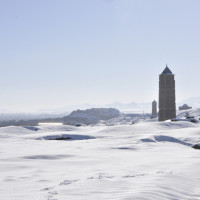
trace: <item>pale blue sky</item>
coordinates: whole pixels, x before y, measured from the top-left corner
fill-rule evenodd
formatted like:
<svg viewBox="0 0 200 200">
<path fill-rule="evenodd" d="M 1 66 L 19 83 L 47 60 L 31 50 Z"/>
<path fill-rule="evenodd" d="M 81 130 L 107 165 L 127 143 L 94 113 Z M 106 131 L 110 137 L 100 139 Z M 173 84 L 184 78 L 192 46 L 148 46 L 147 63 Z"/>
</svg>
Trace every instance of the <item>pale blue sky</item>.
<svg viewBox="0 0 200 200">
<path fill-rule="evenodd" d="M 172 72 L 176 74 L 176 81 L 177 101 L 194 96 L 199 96 L 200 86 L 200 1 L 196 0 L 0 0 L 0 23 L 1 27 L 0 36 L 0 86 L 1 90 L 0 101 L 0 109 L 30 111 L 42 108 L 53 108 L 71 105 L 88 103 L 101 105 L 118 101 L 125 103 L 136 101 L 148 102 L 158 98 L 158 76 L 163 70 L 167 62 Z"/>
</svg>

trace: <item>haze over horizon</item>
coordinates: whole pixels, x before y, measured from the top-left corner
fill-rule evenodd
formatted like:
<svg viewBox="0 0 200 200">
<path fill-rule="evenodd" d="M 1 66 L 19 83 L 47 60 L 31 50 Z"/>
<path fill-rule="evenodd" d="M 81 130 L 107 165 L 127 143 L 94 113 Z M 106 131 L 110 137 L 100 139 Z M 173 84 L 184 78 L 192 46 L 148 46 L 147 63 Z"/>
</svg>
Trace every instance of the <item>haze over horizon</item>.
<svg viewBox="0 0 200 200">
<path fill-rule="evenodd" d="M 1 25 L 0 40 L 1 44 L 0 53 L 0 82 L 1 88 L 0 109 L 19 111 L 32 111 L 40 109 L 58 108 L 73 105 L 86 104 L 104 105 L 117 101 L 122 103 L 139 102 L 150 102 L 158 97 L 158 76 L 164 69 L 166 64 L 176 76 L 176 101 L 180 102 L 185 99 L 199 96 L 200 87 L 198 83 L 200 71 L 200 42 L 199 38 L 200 32 L 200 0 L 174 0 L 162 1 L 154 0 L 147 1 L 135 0 L 87 0 L 83 1 L 77 0 L 72 1 L 68 0 L 48 1 L 31 0 L 27 1 L 21 0 L 16 1 L 12 0 L 7 1 L 3 0 L 0 4 L 0 21 Z"/>
</svg>

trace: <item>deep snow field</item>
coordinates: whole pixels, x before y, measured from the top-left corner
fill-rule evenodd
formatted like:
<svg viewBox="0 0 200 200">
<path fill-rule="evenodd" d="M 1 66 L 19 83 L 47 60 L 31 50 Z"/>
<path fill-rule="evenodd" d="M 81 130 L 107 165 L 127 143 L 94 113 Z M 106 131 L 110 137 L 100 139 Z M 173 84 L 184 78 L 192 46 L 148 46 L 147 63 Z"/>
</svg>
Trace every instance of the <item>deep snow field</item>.
<svg viewBox="0 0 200 200">
<path fill-rule="evenodd" d="M 142 122 L 132 125 L 100 126 L 75 127 L 69 126 L 38 126 L 36 132 L 34 127 L 8 127 L 0 128 L 0 200 L 106 200 L 111 199 L 116 200 L 120 199 L 127 200 L 200 200 L 200 150 L 192 149 L 191 145 L 200 142 L 200 124 L 195 124 L 188 122 L 156 122 L 150 120 L 147 122 Z M 72 140 L 62 141 L 52 139 L 65 136 L 72 137 Z"/>
</svg>

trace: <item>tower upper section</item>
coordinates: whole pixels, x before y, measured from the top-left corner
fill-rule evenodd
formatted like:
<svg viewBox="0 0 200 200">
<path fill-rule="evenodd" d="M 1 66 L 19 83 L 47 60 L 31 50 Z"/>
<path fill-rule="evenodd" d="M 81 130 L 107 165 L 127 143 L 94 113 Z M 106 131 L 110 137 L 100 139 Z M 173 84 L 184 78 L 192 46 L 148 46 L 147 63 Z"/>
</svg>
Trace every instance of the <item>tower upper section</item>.
<svg viewBox="0 0 200 200">
<path fill-rule="evenodd" d="M 168 67 L 166 64 L 166 67 L 162 73 L 159 75 L 174 75 Z"/>
</svg>

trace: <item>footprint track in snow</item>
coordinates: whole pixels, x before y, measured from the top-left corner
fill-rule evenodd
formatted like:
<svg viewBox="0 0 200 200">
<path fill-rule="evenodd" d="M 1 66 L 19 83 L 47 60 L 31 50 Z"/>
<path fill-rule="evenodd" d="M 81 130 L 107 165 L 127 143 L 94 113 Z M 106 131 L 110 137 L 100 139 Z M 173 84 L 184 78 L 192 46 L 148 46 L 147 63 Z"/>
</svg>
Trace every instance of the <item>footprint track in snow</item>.
<svg viewBox="0 0 200 200">
<path fill-rule="evenodd" d="M 79 179 L 71 180 L 65 179 L 67 180 L 65 180 L 59 183 L 61 184 L 58 185 L 68 185 L 73 183 L 79 181 Z"/>
<path fill-rule="evenodd" d="M 56 187 L 58 189 L 59 186 L 65 186 L 76 182 L 80 180 L 78 179 L 70 180 L 68 179 L 63 180 L 65 181 L 60 182 L 57 186 L 47 187 L 40 190 L 40 191 L 45 192 L 47 192 L 47 197 L 46 195 L 47 200 L 59 200 L 54 197 L 57 195 L 58 195 L 58 191 L 56 191 Z"/>
</svg>

